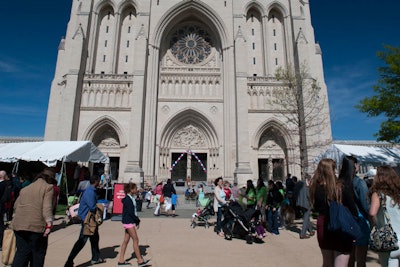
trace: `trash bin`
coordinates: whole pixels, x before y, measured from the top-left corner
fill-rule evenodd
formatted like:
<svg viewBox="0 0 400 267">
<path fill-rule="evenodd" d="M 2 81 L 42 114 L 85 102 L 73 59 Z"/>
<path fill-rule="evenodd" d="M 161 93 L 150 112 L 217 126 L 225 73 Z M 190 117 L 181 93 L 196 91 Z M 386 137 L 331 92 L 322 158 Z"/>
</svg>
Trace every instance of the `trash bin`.
<svg viewBox="0 0 400 267">
<path fill-rule="evenodd" d="M 109 201 L 105 199 L 100 199 L 96 202 L 102 204 L 103 204 L 104 208 L 103 216 L 103 220 L 105 220 L 107 217 L 107 212 L 109 204 Z"/>
<path fill-rule="evenodd" d="M 136 199 L 136 209 L 139 213 L 140 212 L 142 211 L 142 207 L 143 201 L 142 199 Z"/>
</svg>

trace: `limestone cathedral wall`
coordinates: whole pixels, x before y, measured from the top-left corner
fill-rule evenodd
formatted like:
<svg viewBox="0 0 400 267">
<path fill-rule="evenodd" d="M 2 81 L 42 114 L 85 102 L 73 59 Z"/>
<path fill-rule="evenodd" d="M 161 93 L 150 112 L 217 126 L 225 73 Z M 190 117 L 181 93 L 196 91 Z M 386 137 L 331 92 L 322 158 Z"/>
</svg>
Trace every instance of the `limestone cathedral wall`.
<svg viewBox="0 0 400 267">
<path fill-rule="evenodd" d="M 276 68 L 294 66 L 297 61 L 306 63 L 313 78 L 318 81 L 321 88 L 321 101 L 326 101 L 324 126 L 309 135 L 308 142 L 326 143 L 331 137 L 327 91 L 324 81 L 320 47 L 315 42 L 308 3 L 303 1 L 237 0 L 217 1 L 213 0 L 193 1 L 169 0 L 91 1 L 73 0 L 65 39 L 60 42 L 54 79 L 51 89 L 45 135 L 45 140 L 91 140 L 104 152 L 119 161 L 119 180 L 124 181 L 132 180 L 139 182 L 145 180 L 151 183 L 171 176 L 169 170 L 173 161 L 172 154 L 191 148 L 207 155 L 207 180 L 220 176 L 243 182 L 247 179 L 255 179 L 262 175 L 268 178 L 274 178 L 300 172 L 297 163 L 299 159 L 298 138 L 295 133 L 295 125 L 289 123 L 274 104 L 273 95 L 274 90 L 285 90 L 285 85 L 274 78 Z M 310 150 L 310 159 L 319 149 Z"/>
</svg>

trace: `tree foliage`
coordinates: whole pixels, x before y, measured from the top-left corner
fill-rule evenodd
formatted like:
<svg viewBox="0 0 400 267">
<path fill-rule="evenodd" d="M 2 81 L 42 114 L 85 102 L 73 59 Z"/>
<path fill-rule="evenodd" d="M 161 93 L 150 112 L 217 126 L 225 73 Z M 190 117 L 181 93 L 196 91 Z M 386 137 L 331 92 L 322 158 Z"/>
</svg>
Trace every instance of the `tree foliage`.
<svg viewBox="0 0 400 267">
<path fill-rule="evenodd" d="M 387 141 L 396 143 L 400 143 L 400 47 L 393 47 L 385 44 L 384 51 L 377 52 L 377 56 L 384 61 L 386 65 L 378 68 L 380 76 L 376 85 L 373 86 L 374 95 L 370 97 L 366 97 L 360 101 L 360 102 L 356 107 L 362 112 L 366 113 L 370 117 L 382 116 L 386 117 L 386 121 L 383 121 L 380 126 L 380 130 L 374 136 L 380 141 Z"/>
</svg>

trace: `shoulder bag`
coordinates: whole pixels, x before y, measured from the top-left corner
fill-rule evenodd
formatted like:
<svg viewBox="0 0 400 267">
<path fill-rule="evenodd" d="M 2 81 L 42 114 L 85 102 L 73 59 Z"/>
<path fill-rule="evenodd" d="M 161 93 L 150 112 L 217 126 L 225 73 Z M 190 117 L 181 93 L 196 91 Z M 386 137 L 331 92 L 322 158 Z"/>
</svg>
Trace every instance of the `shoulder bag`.
<svg viewBox="0 0 400 267">
<path fill-rule="evenodd" d="M 4 230 L 2 245 L 2 263 L 5 265 L 10 265 L 14 262 L 13 261 L 16 251 L 16 238 L 13 230 L 12 227 L 8 227 L 8 228 Z"/>
<path fill-rule="evenodd" d="M 352 214 L 348 208 L 341 203 L 341 196 L 342 192 L 341 188 L 337 188 L 337 193 L 338 201 L 333 200 L 329 201 L 329 214 L 328 229 L 329 231 L 339 233 L 349 237 L 354 240 L 357 240 L 362 234 L 361 230 L 356 217 Z"/>
<path fill-rule="evenodd" d="M 336 201 L 329 201 L 329 215 L 328 230 L 332 232 L 338 232 L 343 234 L 355 240 L 359 238 L 362 235 L 360 227 L 356 219 L 347 207 Z"/>
<path fill-rule="evenodd" d="M 380 201 L 386 222 L 384 226 L 377 228 L 375 224 L 371 232 L 369 246 L 371 250 L 378 252 L 388 252 L 399 249 L 398 242 L 397 234 L 393 229 L 390 222 L 390 217 L 387 211 L 386 206 L 386 196 L 379 195 Z"/>
</svg>

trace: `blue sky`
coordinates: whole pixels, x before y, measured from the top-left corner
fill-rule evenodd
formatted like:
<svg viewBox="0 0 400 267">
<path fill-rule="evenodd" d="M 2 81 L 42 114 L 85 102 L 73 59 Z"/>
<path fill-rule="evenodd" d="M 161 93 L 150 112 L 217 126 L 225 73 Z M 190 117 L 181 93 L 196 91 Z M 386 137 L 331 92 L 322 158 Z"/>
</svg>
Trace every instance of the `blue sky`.
<svg viewBox="0 0 400 267">
<path fill-rule="evenodd" d="M 374 140 L 373 134 L 377 132 L 382 119 L 370 118 L 353 107 L 363 98 L 372 94 L 372 86 L 377 83 L 378 75 L 377 68 L 384 63 L 376 57 L 376 52 L 383 50 L 383 44 L 400 46 L 400 0 L 383 0 L 379 1 L 365 0 L 361 1 L 337 0 L 311 0 L 312 23 L 315 31 L 315 39 L 322 47 L 325 79 L 328 88 L 333 138 L 337 140 Z M 0 117 L 1 121 L 0 136 L 43 137 L 50 89 L 56 64 L 57 50 L 60 39 L 65 35 L 71 7 L 71 0 L 44 0 L 39 3 L 35 1 L 5 1 L 2 5 L 2 16 L 0 16 L 0 34 L 2 38 L 0 42 Z"/>
</svg>

